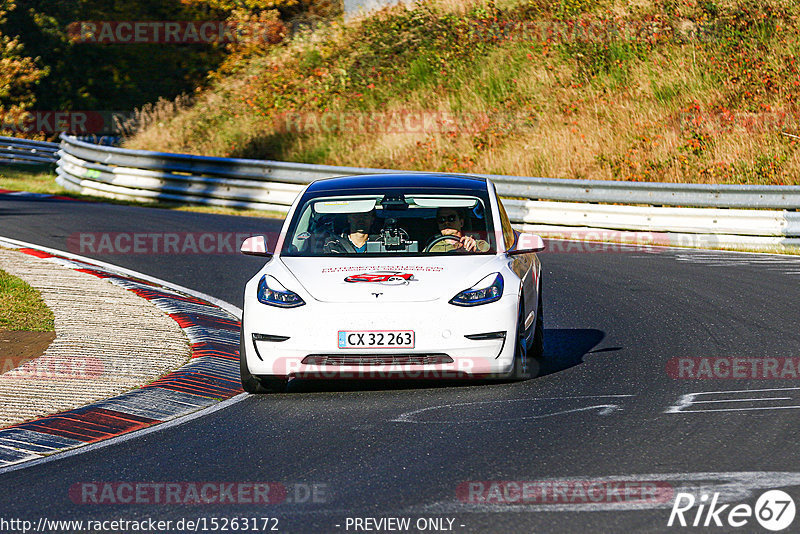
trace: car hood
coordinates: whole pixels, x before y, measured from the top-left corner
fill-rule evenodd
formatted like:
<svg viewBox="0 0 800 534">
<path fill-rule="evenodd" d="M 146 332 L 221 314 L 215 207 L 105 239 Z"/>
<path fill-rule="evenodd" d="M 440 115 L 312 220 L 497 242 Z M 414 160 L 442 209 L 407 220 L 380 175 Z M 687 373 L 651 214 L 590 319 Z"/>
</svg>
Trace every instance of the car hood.
<svg viewBox="0 0 800 534">
<path fill-rule="evenodd" d="M 473 285 L 490 272 L 487 266 L 499 260 L 496 256 L 477 256 L 410 258 L 403 259 L 393 258 L 280 258 L 283 264 L 291 274 L 314 299 L 325 302 L 377 302 L 419 302 L 436 300 L 442 298 L 450 299 L 457 293 Z"/>
</svg>

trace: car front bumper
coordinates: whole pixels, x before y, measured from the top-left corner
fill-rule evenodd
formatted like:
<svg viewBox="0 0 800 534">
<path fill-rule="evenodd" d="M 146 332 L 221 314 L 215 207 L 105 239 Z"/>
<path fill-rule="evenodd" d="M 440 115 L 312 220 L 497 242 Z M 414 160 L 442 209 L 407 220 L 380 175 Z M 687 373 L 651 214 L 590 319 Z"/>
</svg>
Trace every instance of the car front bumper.
<svg viewBox="0 0 800 534">
<path fill-rule="evenodd" d="M 328 378 L 455 378 L 506 375 L 512 370 L 519 299 L 513 294 L 506 294 L 497 302 L 471 307 L 454 306 L 442 300 L 410 303 L 330 303 L 313 301 L 296 308 L 284 309 L 262 304 L 253 298 L 246 298 L 243 326 L 245 356 L 250 373 L 256 376 L 274 376 Z M 370 348 L 338 348 L 339 331 L 365 331 L 413 330 L 414 347 Z M 448 363 L 419 363 L 425 356 L 429 360 L 450 359 Z"/>
</svg>

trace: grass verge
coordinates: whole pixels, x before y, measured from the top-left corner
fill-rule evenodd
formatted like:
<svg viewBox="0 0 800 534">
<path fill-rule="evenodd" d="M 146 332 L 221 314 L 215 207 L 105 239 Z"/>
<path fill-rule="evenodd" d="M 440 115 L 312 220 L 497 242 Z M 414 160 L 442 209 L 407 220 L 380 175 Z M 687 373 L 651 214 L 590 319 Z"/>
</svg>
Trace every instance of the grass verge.
<svg viewBox="0 0 800 534">
<path fill-rule="evenodd" d="M 44 303 L 39 293 L 22 280 L 5 272 L 0 269 L 0 330 L 49 332 L 54 331 L 54 318 L 52 312 Z"/>
</svg>

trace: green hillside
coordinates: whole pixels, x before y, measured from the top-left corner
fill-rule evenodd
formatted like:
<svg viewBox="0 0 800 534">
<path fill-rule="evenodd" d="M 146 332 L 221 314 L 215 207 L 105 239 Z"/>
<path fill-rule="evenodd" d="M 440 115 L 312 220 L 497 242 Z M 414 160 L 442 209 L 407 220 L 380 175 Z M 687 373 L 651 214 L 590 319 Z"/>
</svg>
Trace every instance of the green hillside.
<svg viewBox="0 0 800 534">
<path fill-rule="evenodd" d="M 386 168 L 578 178 L 681 182 L 800 184 L 798 97 L 800 93 L 798 4 L 782 0 L 666 0 L 616 1 L 567 0 L 469 4 L 443 0 L 412 9 L 396 8 L 362 20 L 317 27 L 315 32 L 238 57 L 230 57 L 190 106 L 158 106 L 145 114 L 145 127 L 125 146 L 211 155 Z"/>
</svg>

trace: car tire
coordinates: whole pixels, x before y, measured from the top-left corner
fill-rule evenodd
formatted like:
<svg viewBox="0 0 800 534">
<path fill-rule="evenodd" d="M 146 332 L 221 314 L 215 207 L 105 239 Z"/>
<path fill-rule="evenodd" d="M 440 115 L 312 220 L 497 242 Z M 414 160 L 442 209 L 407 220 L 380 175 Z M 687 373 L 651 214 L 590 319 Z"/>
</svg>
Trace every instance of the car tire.
<svg viewBox="0 0 800 534">
<path fill-rule="evenodd" d="M 515 380 L 524 380 L 537 377 L 540 373 L 544 360 L 544 353 L 543 340 L 544 336 L 543 319 L 543 303 L 540 280 L 538 291 L 538 303 L 536 315 L 534 337 L 530 346 L 524 346 L 524 313 L 522 296 L 520 300 L 520 309 L 518 313 L 517 329 L 514 340 L 515 344 L 514 363 L 511 378 Z M 523 353 L 525 361 L 523 364 Z"/>
<path fill-rule="evenodd" d="M 270 376 L 266 377 L 257 377 L 251 374 L 247 365 L 245 353 L 244 338 L 244 330 L 243 325 L 240 334 L 240 374 L 242 387 L 245 392 L 252 394 L 261 394 L 273 392 L 284 392 L 288 384 L 287 378 Z"/>
<path fill-rule="evenodd" d="M 529 350 L 524 341 L 525 334 L 524 329 L 524 313 L 523 296 L 520 296 L 517 325 L 513 340 L 515 349 L 514 354 L 512 371 L 509 377 L 513 380 L 525 380 L 531 377 L 530 368 L 530 361 Z"/>
<path fill-rule="evenodd" d="M 530 378 L 534 378 L 540 375 L 544 362 L 544 346 L 543 309 L 543 302 L 541 288 L 541 282 L 540 280 L 538 292 L 538 302 L 534 336 L 531 346 L 528 350 L 528 369 Z"/>
</svg>

